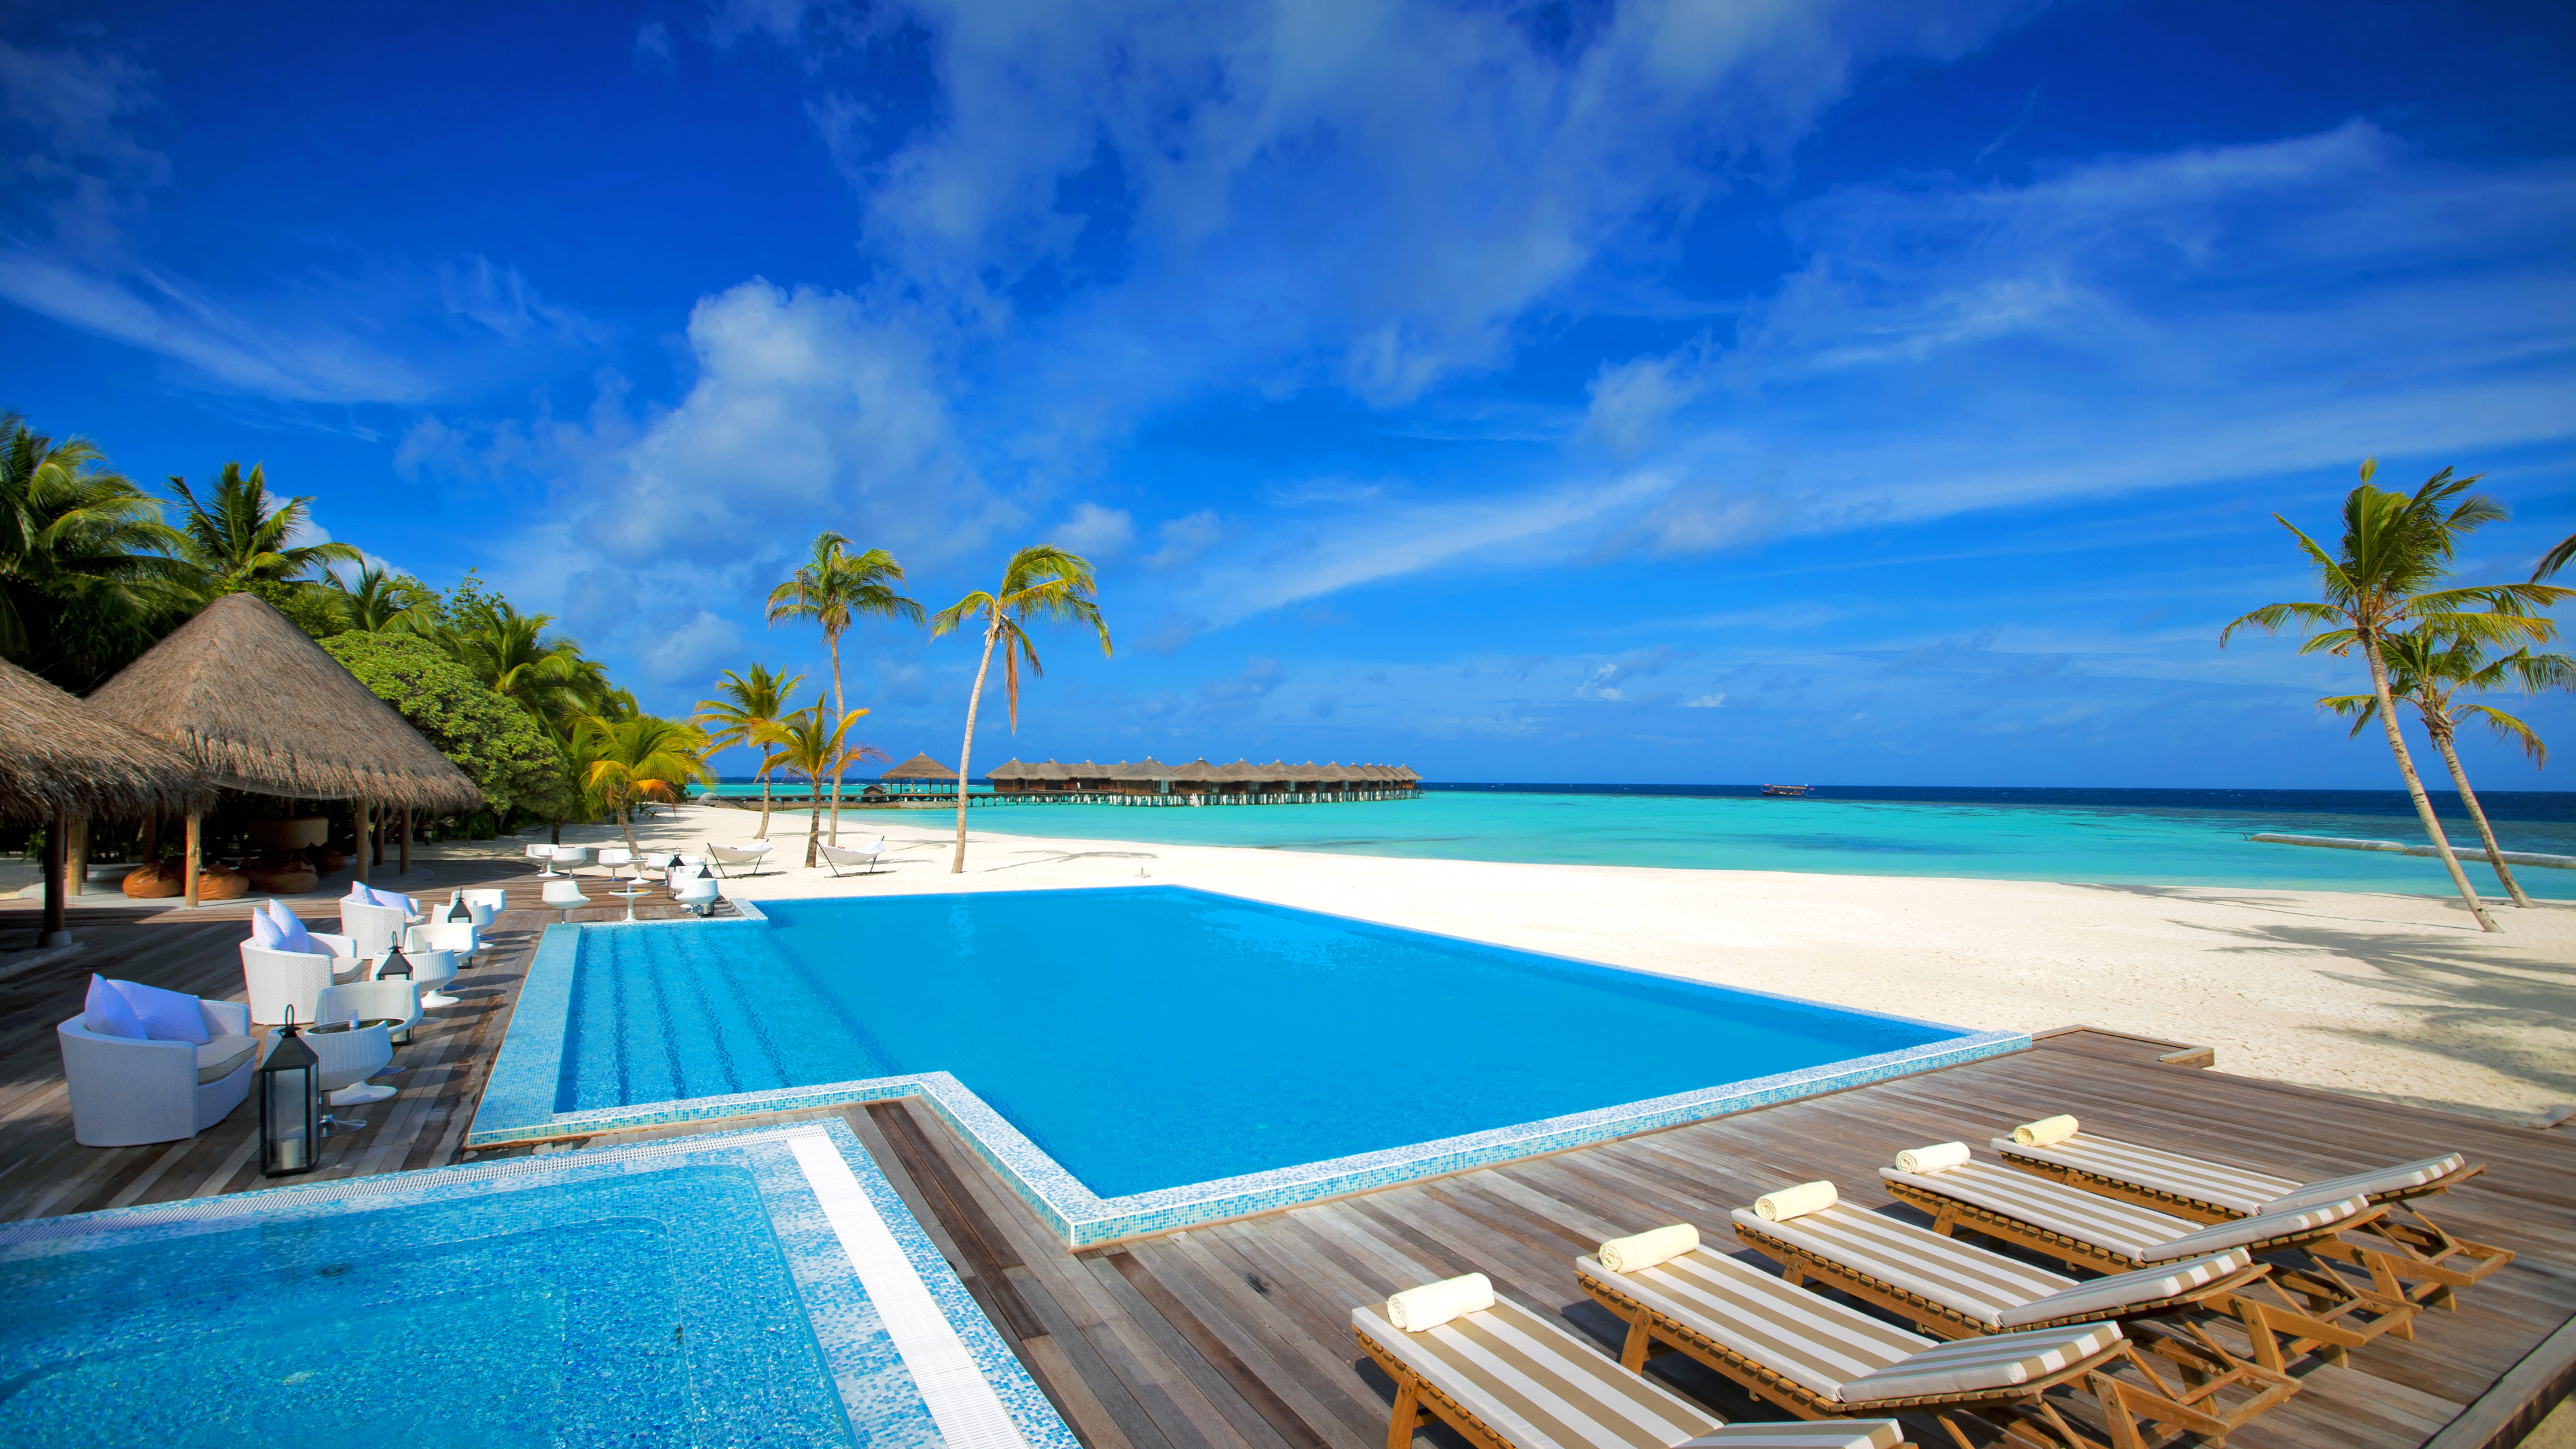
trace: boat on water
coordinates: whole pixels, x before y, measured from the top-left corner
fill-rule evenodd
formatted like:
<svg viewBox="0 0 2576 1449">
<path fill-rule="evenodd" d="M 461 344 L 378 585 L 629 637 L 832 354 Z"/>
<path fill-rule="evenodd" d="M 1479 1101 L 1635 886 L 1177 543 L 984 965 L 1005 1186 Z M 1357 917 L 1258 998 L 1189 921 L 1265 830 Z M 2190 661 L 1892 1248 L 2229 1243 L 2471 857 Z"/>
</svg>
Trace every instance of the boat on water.
<svg viewBox="0 0 2576 1449">
<path fill-rule="evenodd" d="M 1765 783 L 1760 786 L 1760 794 L 1767 797 L 1803 797 L 1808 795 L 1813 787 L 1809 785 L 1780 785 Z"/>
</svg>

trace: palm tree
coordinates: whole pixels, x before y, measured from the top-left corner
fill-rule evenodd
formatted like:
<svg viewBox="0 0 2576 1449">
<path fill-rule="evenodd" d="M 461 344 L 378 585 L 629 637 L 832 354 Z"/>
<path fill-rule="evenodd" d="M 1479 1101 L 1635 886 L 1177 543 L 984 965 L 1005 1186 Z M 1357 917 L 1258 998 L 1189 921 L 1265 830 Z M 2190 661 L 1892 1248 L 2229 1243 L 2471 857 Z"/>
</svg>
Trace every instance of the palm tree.
<svg viewBox="0 0 2576 1449">
<path fill-rule="evenodd" d="M 178 535 L 163 522 L 157 501 L 110 468 L 87 440 L 54 441 L 33 433 L 16 413 L 0 413 L 0 655 L 77 690 L 87 687 L 149 646 L 165 624 L 191 607 L 186 587 L 191 571 L 168 555 L 178 547 Z"/>
<path fill-rule="evenodd" d="M 2572 534 L 2542 556 L 2531 576 L 2531 581 L 2535 582 L 2553 575 L 2572 561 L 2576 561 L 2576 534 Z"/>
<path fill-rule="evenodd" d="M 569 739 L 582 717 L 596 715 L 614 719 L 635 715 L 631 697 L 620 703 L 601 664 L 584 656 L 576 642 L 546 632 L 554 617 L 543 614 L 523 614 L 505 600 L 493 599 L 476 603 L 441 636 L 449 653 L 495 692 L 520 704 L 559 742 Z"/>
<path fill-rule="evenodd" d="M 700 701 L 697 723 L 722 726 L 710 737 L 710 750 L 739 745 L 758 745 L 764 732 L 788 713 L 787 701 L 803 681 L 803 675 L 783 676 L 754 661 L 746 673 L 724 670 L 716 689 L 721 698 Z M 768 767 L 757 772 L 762 789 L 761 821 L 755 838 L 765 839 L 772 809 Z"/>
<path fill-rule="evenodd" d="M 971 752 L 982 687 L 997 645 L 1001 645 L 1011 728 L 1015 734 L 1019 691 L 1019 660 L 1024 656 L 1032 677 L 1042 677 L 1042 666 L 1024 625 L 1033 618 L 1051 618 L 1089 624 L 1096 630 L 1105 657 L 1111 654 L 1111 639 L 1097 604 L 1095 569 L 1085 558 L 1049 544 L 1024 547 L 1011 557 L 998 592 L 973 591 L 931 619 L 931 632 L 934 639 L 973 620 L 983 625 L 983 651 L 970 696 L 958 769 L 958 812 L 952 873 L 962 873 L 965 854 Z"/>
<path fill-rule="evenodd" d="M 2545 604 L 2571 591 L 2525 584 L 2439 590 L 2428 588 L 2443 576 L 2462 536 L 2506 515 L 2502 506 L 2479 494 L 2460 498 L 2482 475 L 2456 480 L 2447 467 L 2410 495 L 2373 488 L 2374 458 L 2361 465 L 2361 483 L 2344 500 L 2341 549 L 2334 554 L 2276 513 L 2319 574 L 2324 600 L 2274 603 L 2241 616 L 2221 631 L 2220 647 L 2238 627 L 2251 626 L 2270 633 L 2293 623 L 2308 635 L 2301 653 L 2323 650 L 2340 656 L 2358 645 L 2369 667 L 2375 698 L 2388 743 L 2423 826 L 2473 916 L 2485 931 L 2499 931 L 2458 863 L 2420 781 L 2397 722 L 2383 647 L 2390 634 L 2412 627 L 2497 643 L 2529 637 L 2533 621 L 2519 611 L 2527 603 Z"/>
<path fill-rule="evenodd" d="M 618 819 L 630 852 L 638 848 L 632 829 L 632 806 L 643 800 L 676 801 L 687 782 L 714 782 L 714 773 L 706 763 L 707 735 L 692 723 L 646 715 L 616 721 L 593 715 L 580 720 L 576 734 L 588 765 L 583 781 Z"/>
<path fill-rule="evenodd" d="M 246 476 L 235 461 L 226 463 L 210 495 L 201 499 L 180 476 L 171 476 L 172 489 L 186 510 L 179 527 L 179 556 L 201 571 L 205 596 L 235 591 L 255 583 L 290 584 L 304 581 L 335 563 L 364 564 L 360 550 L 342 542 L 296 545 L 290 539 L 310 525 L 311 496 L 280 498 L 266 492 L 263 469 L 255 465 Z"/>
<path fill-rule="evenodd" d="M 328 584 L 338 595 L 342 614 L 352 631 L 364 633 L 421 633 L 428 622 L 416 604 L 404 596 L 396 577 L 380 565 L 366 565 L 353 585 L 336 574 L 326 576 Z"/>
<path fill-rule="evenodd" d="M 811 559 L 788 580 L 773 589 L 767 602 L 767 622 L 810 621 L 822 628 L 829 652 L 832 672 L 832 712 L 836 719 L 844 713 L 840 637 L 863 615 L 923 622 L 922 606 L 897 591 L 906 579 L 901 565 L 883 548 L 851 554 L 846 537 L 827 531 L 816 538 Z M 838 805 L 835 800 L 831 836 L 837 846 Z"/>
<path fill-rule="evenodd" d="M 864 711 L 839 717 L 837 723 L 827 722 L 824 702 L 818 698 L 814 706 L 789 713 L 761 730 L 754 739 L 774 752 L 763 760 L 762 774 L 779 767 L 809 780 L 809 790 L 819 801 L 809 814 L 809 836 L 803 865 L 811 869 L 816 863 L 823 813 L 819 800 L 822 780 L 829 778 L 836 782 L 847 767 L 866 758 L 885 759 L 884 753 L 864 745 L 850 747 L 845 736 Z"/>
<path fill-rule="evenodd" d="M 2454 701 L 2463 693 L 2485 693 L 2513 684 L 2527 693 L 2576 685 L 2576 662 L 2561 654 L 2532 655 L 2527 648 L 2491 661 L 2475 640 L 2409 631 L 2384 640 L 2392 694 L 2415 705 L 2425 729 L 2443 757 L 2463 803 L 2476 826 L 2494 870 L 2517 906 L 2532 904 L 2505 863 L 2496 836 L 2468 780 L 2454 745 L 2458 724 L 2471 717 L 2485 723 L 2500 738 L 2520 744 L 2536 766 L 2545 764 L 2547 746 L 2524 721 L 2487 705 Z M 2319 700 L 2320 707 L 2354 719 L 2352 733 L 2357 736 L 2378 714 L 2380 702 L 2376 695 L 2351 695 Z"/>
</svg>

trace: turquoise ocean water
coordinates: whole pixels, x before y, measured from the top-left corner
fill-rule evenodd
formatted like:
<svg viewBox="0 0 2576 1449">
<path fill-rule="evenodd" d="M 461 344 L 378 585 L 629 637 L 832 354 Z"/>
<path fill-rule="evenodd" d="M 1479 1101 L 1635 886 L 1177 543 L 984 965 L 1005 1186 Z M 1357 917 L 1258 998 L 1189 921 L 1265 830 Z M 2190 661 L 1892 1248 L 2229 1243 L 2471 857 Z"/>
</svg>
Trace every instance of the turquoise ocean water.
<svg viewBox="0 0 2576 1449">
<path fill-rule="evenodd" d="M 1473 860 L 2114 883 L 2448 893 L 2448 880 L 2439 860 L 2249 842 L 2254 831 L 2424 842 L 2405 797 L 2392 792 L 1990 791 L 1986 799 L 1763 798 L 1751 793 L 1662 794 L 1643 786 L 1609 792 L 1490 787 L 1435 790 L 1416 800 L 1322 805 L 1185 808 L 1043 805 L 977 808 L 977 827 L 1014 834 Z M 2576 855 L 2576 794 L 2533 792 L 2486 800 L 2504 849 Z M 2533 867 L 2516 874 L 2533 896 L 2576 900 L 2576 871 Z M 2446 808 L 2443 820 L 2455 846 L 2476 841 L 2468 821 Z M 2494 872 L 2481 861 L 2469 865 L 2480 892 L 2496 891 Z"/>
</svg>

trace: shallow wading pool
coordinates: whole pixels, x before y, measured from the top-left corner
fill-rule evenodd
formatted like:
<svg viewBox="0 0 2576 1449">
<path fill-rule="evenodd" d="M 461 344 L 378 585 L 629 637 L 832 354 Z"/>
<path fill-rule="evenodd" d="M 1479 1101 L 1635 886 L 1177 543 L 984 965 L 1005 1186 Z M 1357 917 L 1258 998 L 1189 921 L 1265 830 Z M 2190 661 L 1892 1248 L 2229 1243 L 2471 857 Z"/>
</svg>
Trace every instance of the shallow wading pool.
<svg viewBox="0 0 2576 1449">
<path fill-rule="evenodd" d="M 2012 1049 L 2027 1040 L 1716 987 L 1172 886 L 759 903 L 753 920 L 554 927 L 533 966 L 471 1140 L 499 1142 L 874 1097 L 923 1094 L 1075 1242 L 1149 1231 L 1515 1157 Z"/>
<path fill-rule="evenodd" d="M 50 1446 L 295 1444 L 313 1446 L 846 1445 L 885 1449 L 1074 1449 L 1076 1443 L 843 1123 L 827 1122 L 298 1186 L 0 1226 L 0 1443 Z"/>
</svg>

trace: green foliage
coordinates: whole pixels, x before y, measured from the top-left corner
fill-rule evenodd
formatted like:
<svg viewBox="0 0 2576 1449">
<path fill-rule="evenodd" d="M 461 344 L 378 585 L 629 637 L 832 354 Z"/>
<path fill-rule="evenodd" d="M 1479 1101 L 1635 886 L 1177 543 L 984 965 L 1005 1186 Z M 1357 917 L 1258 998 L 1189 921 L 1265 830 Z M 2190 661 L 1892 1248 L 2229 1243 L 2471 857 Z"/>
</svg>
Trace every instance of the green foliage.
<svg viewBox="0 0 2576 1449">
<path fill-rule="evenodd" d="M 327 639 L 323 645 L 373 692 L 396 708 L 429 742 L 456 763 L 482 789 L 493 810 L 567 818 L 579 799 L 564 754 L 525 711 L 493 692 L 429 639 L 399 634 L 348 632 Z"/>
<path fill-rule="evenodd" d="M 235 461 L 226 463 L 212 489 L 201 495 L 175 474 L 169 481 L 182 511 L 175 550 L 179 558 L 199 571 L 201 592 L 209 599 L 253 582 L 292 582 L 311 579 L 338 563 L 363 564 L 361 552 L 346 543 L 299 544 L 292 541 L 310 527 L 310 496 L 281 497 L 266 492 L 263 468 L 255 465 L 246 475 Z"/>
<path fill-rule="evenodd" d="M 96 448 L 81 438 L 58 443 L 30 431 L 15 413 L 0 414 L 0 655 L 75 691 L 87 690 L 138 654 L 194 606 L 185 589 L 189 571 L 167 555 L 178 543 L 151 497 L 110 469 Z"/>
</svg>

